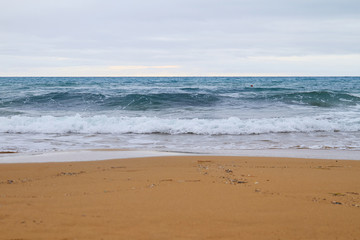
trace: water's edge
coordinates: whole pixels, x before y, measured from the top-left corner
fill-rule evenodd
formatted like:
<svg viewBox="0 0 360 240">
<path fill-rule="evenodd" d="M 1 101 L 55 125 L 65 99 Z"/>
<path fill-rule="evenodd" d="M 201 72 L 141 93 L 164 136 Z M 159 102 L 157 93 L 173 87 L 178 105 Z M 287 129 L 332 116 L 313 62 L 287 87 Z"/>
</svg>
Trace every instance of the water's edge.
<svg viewBox="0 0 360 240">
<path fill-rule="evenodd" d="M 138 150 L 101 149 L 103 150 L 88 150 L 64 151 L 36 153 L 38 154 L 30 153 L 23 153 L 1 154 L 0 157 L 0 164 L 9 163 L 35 163 L 58 162 L 72 162 L 97 161 L 115 159 L 143 158 L 150 157 L 182 156 L 233 156 L 256 157 L 268 157 L 291 158 L 321 159 L 342 160 L 360 160 L 360 151 L 318 150 L 299 149 L 295 150 L 242 150 L 234 152 L 223 151 L 219 151 L 211 153 L 181 152 L 158 151 Z"/>
</svg>

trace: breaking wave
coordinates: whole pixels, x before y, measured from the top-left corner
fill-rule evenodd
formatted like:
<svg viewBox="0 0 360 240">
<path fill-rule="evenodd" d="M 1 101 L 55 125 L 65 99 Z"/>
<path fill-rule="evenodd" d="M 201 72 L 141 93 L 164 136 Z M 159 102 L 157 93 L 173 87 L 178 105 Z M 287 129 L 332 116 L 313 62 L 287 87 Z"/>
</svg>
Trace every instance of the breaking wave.
<svg viewBox="0 0 360 240">
<path fill-rule="evenodd" d="M 354 106 L 360 104 L 360 97 L 350 94 L 341 92 L 321 91 L 313 91 L 311 92 L 302 92 L 286 93 L 284 94 L 271 96 L 270 99 L 277 100 L 289 104 L 297 104 L 308 105 L 318 107 L 323 107 L 330 108 L 328 107 L 347 106 Z"/>
<path fill-rule="evenodd" d="M 251 119 L 241 119 L 236 117 L 232 117 L 224 119 L 179 119 L 148 117 L 113 117 L 102 115 L 87 117 L 78 115 L 60 117 L 48 116 L 35 117 L 23 116 L 0 117 L 0 132 L 5 133 L 55 133 L 62 134 L 71 133 L 94 134 L 125 134 L 129 133 L 138 134 L 186 134 L 209 135 L 239 135 L 250 134 L 315 132 L 337 132 L 360 131 L 360 118 L 347 118 L 341 117 L 337 118 L 321 117 L 299 117 L 277 118 Z"/>
<path fill-rule="evenodd" d="M 32 109 L 40 111 L 53 110 L 94 110 L 98 111 L 107 110 L 128 110 L 132 111 L 163 110 L 174 108 L 182 108 L 193 107 L 195 108 L 225 106 L 245 106 L 249 103 L 255 103 L 259 106 L 270 103 L 275 104 L 281 103 L 288 105 L 302 105 L 323 108 L 350 107 L 360 105 L 360 96 L 344 92 L 326 91 L 295 91 L 287 89 L 275 88 L 264 88 L 221 89 L 204 91 L 197 88 L 182 88 L 180 89 L 174 89 L 170 91 L 125 93 L 121 92 L 87 92 L 61 91 L 49 92 L 24 96 L 13 96 L 12 98 L 0 99 L 0 108 Z"/>
</svg>

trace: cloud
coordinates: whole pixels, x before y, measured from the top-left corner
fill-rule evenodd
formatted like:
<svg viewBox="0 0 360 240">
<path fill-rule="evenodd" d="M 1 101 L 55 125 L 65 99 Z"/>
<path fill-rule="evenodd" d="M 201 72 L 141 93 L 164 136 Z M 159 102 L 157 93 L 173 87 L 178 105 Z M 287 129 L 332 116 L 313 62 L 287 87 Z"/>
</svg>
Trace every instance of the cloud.
<svg viewBox="0 0 360 240">
<path fill-rule="evenodd" d="M 76 74 L 75 69 L 89 68 L 89 75 L 96 73 L 90 70 L 97 66 L 110 74 L 122 72 L 148 74 L 164 74 L 165 70 L 170 74 L 208 75 L 214 73 L 227 75 L 249 73 L 286 73 L 290 71 L 306 75 L 315 73 L 313 68 L 305 64 L 304 58 L 312 59 L 316 56 L 324 56 L 317 59 L 317 65 L 325 75 L 350 73 L 360 75 L 360 68 L 352 63 L 345 65 L 343 56 L 360 55 L 360 2 L 356 0 L 275 0 L 270 2 L 265 0 L 193 0 L 158 0 L 150 1 L 142 0 L 124 1 L 106 0 L 52 1 L 42 0 L 22 1 L 2 1 L 0 11 L 0 74 L 42 74 L 51 73 L 50 69 L 64 69 L 58 73 L 66 74 L 66 69 L 72 69 L 70 74 Z M 174 68 L 155 68 L 157 67 L 182 66 Z M 343 67 L 331 69 L 336 64 Z M 80 69 L 79 74 L 85 73 Z"/>
<path fill-rule="evenodd" d="M 360 60 L 360 54 L 353 54 L 349 55 L 316 55 L 296 56 L 258 56 L 246 58 L 251 61 L 260 61 L 269 62 L 273 61 L 280 62 L 310 62 L 335 61 L 339 60 L 343 61 L 347 61 L 347 62 Z"/>
<path fill-rule="evenodd" d="M 131 70 L 148 69 L 165 69 L 180 68 L 180 66 L 173 65 L 170 65 L 166 66 L 109 66 L 108 68 L 112 70 Z"/>
</svg>

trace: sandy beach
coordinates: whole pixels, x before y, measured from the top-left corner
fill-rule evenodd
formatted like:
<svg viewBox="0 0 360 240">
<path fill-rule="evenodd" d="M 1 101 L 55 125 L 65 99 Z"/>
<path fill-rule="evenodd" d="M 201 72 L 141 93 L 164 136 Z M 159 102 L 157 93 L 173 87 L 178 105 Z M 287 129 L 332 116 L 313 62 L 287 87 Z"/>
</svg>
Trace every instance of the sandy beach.
<svg viewBox="0 0 360 240">
<path fill-rule="evenodd" d="M 360 239 L 360 161 L 248 157 L 183 156 L 163 156 L 143 158 L 85 162 L 0 164 L 0 239 Z"/>
</svg>

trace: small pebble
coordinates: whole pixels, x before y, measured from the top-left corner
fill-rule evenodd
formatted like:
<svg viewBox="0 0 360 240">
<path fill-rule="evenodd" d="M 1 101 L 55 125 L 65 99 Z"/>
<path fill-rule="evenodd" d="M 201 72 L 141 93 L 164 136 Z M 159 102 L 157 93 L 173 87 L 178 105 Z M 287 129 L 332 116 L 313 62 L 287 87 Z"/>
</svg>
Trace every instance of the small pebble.
<svg viewBox="0 0 360 240">
<path fill-rule="evenodd" d="M 10 184 L 14 183 L 14 180 L 7 180 L 7 184 Z"/>
</svg>

